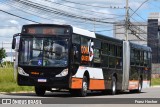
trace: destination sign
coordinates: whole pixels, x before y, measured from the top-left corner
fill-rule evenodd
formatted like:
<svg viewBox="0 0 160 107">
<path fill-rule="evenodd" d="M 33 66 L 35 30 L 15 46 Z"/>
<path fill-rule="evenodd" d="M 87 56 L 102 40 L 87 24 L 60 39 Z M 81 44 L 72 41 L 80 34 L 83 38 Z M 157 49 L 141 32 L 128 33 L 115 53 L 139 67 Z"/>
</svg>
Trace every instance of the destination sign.
<svg viewBox="0 0 160 107">
<path fill-rule="evenodd" d="M 69 28 L 59 27 L 49 27 L 43 26 L 45 27 L 41 26 L 36 26 L 34 27 L 24 27 L 22 31 L 22 33 L 29 34 L 37 34 L 52 35 L 65 35 L 69 34 L 70 30 L 69 32 Z"/>
</svg>

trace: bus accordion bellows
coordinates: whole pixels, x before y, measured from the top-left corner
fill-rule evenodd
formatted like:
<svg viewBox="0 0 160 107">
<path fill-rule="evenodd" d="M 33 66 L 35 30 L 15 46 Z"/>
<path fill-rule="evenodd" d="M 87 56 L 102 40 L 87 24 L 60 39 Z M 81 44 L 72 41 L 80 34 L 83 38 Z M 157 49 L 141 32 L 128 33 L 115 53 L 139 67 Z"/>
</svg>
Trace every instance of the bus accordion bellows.
<svg viewBox="0 0 160 107">
<path fill-rule="evenodd" d="M 119 91 L 129 90 L 131 92 L 141 92 L 142 88 L 150 87 L 151 77 L 151 48 L 144 46 L 132 43 L 128 41 L 120 40 L 102 35 L 82 29 L 67 25 L 43 24 L 33 24 L 29 25 L 23 25 L 21 33 L 13 35 L 12 47 L 16 52 L 15 63 L 14 68 L 15 68 L 14 72 L 18 85 L 23 86 L 35 86 L 35 93 L 39 96 L 43 96 L 46 91 L 52 91 L 53 88 L 59 89 L 65 89 L 69 90 L 71 94 L 82 96 L 86 96 L 88 91 L 100 91 L 114 95 Z"/>
</svg>

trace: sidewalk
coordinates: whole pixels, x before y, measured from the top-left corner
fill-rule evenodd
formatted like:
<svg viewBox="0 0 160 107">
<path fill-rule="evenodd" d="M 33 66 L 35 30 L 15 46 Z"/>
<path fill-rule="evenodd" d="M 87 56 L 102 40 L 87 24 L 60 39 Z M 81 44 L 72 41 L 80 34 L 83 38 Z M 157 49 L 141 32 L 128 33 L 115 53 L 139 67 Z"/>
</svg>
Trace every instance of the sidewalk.
<svg viewBox="0 0 160 107">
<path fill-rule="evenodd" d="M 155 88 L 153 87 L 157 88 L 155 87 L 159 88 L 160 86 L 160 85 L 154 85 L 156 86 L 151 86 L 151 88 Z"/>
</svg>

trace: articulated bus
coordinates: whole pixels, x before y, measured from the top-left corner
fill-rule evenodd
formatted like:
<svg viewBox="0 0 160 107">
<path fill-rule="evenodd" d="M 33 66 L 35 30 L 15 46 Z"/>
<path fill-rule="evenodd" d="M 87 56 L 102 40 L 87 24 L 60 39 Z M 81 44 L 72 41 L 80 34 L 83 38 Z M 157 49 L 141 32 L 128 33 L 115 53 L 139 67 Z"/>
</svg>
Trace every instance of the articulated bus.
<svg viewBox="0 0 160 107">
<path fill-rule="evenodd" d="M 16 53 L 14 69 L 15 68 L 14 74 L 17 81 L 18 85 L 23 86 L 34 86 L 36 95 L 40 96 L 44 95 L 46 91 L 53 91 L 54 89 L 63 90 L 68 90 L 72 94 L 84 97 L 90 91 L 101 91 L 105 93 L 109 93 L 113 95 L 120 91 L 128 90 L 131 92 L 141 92 L 142 88 L 150 87 L 151 73 L 151 48 L 135 44 L 128 41 L 120 40 L 91 32 L 90 31 L 78 28 L 68 25 L 42 24 L 33 24 L 29 25 L 23 25 L 21 33 L 13 35 L 12 48 Z"/>
</svg>

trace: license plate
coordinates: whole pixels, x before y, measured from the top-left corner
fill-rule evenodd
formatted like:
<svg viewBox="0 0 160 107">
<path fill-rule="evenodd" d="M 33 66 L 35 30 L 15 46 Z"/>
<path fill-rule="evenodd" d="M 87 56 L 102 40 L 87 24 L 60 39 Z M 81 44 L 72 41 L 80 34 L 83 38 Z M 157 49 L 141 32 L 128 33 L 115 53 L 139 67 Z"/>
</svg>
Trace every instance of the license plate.
<svg viewBox="0 0 160 107">
<path fill-rule="evenodd" d="M 38 82 L 47 82 L 47 79 L 38 79 Z"/>
</svg>

